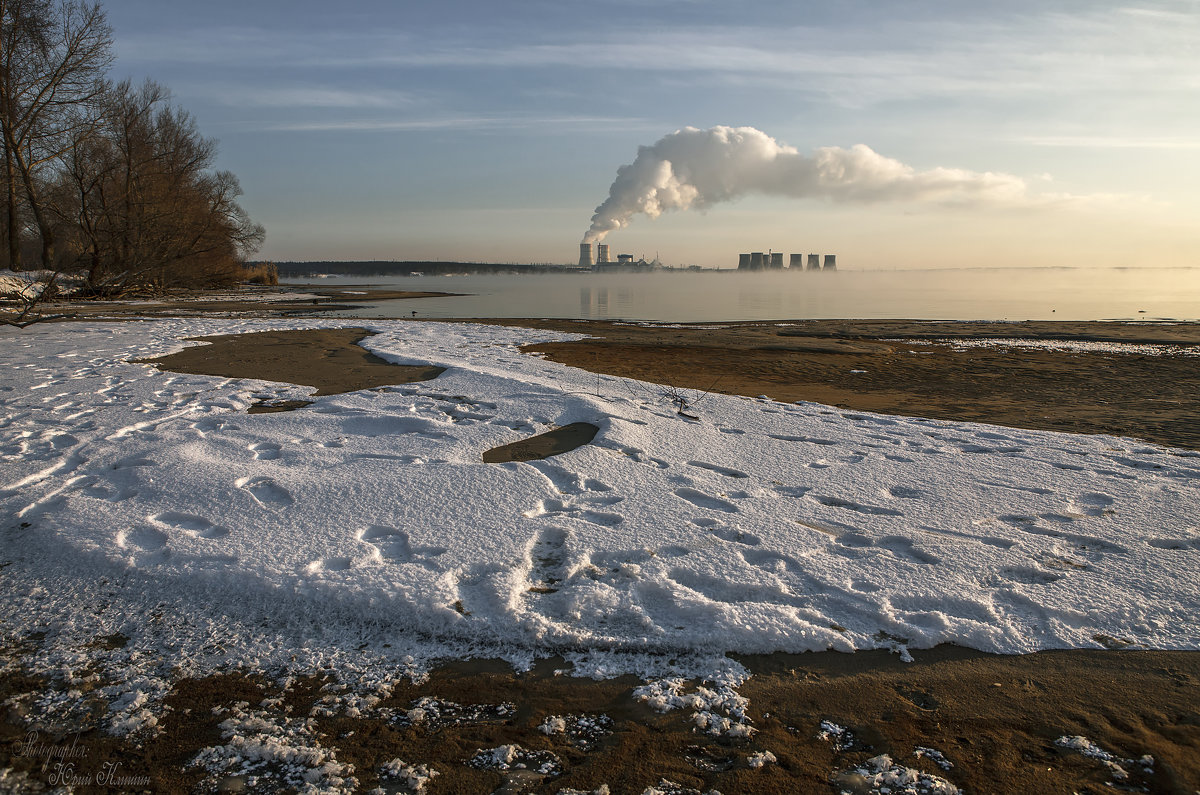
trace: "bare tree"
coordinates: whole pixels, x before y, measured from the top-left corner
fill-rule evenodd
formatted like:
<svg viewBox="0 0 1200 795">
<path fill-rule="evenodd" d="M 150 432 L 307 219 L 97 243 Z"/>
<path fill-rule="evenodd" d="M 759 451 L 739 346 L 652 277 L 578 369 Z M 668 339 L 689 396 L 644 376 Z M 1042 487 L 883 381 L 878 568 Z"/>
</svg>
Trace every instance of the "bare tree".
<svg viewBox="0 0 1200 795">
<path fill-rule="evenodd" d="M 41 239 L 41 261 L 43 268 L 55 267 L 55 227 L 43 197 L 41 171 L 61 158 L 77 139 L 79 130 L 95 122 L 89 107 L 105 93 L 104 76 L 112 59 L 111 29 L 99 4 L 73 0 L 0 0 L 0 139 L 3 149 L 9 267 L 21 267 L 19 200 L 24 199 Z"/>
<path fill-rule="evenodd" d="M 251 222 L 236 200 L 241 191 L 233 173 L 210 170 L 216 154 L 215 142 L 201 136 L 189 114 L 168 104 L 168 91 L 149 80 L 137 89 L 126 81 L 112 88 L 105 100 L 101 122 L 95 134 L 77 135 L 65 157 L 62 181 L 56 190 L 79 245 L 78 264 L 92 293 L 115 295 L 134 289 L 160 290 L 168 286 L 202 287 L 236 281 L 241 272 L 241 258 L 259 246 L 264 230 Z"/>
</svg>

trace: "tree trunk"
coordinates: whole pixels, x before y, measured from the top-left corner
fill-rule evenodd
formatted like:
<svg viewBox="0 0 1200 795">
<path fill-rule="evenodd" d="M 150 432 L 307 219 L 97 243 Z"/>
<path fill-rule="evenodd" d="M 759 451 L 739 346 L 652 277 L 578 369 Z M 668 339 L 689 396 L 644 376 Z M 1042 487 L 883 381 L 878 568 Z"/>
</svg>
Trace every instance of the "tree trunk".
<svg viewBox="0 0 1200 795">
<path fill-rule="evenodd" d="M 54 243 L 53 230 L 40 200 L 33 178 L 32 172 L 22 157 L 20 149 L 14 149 L 16 164 L 21 175 L 27 199 L 42 240 L 42 269 L 54 269 Z"/>
<path fill-rule="evenodd" d="M 21 258 L 15 169 L 10 150 L 6 143 L 4 149 L 6 176 L 6 197 L 7 207 L 9 266 L 12 271 L 21 271 Z"/>
</svg>

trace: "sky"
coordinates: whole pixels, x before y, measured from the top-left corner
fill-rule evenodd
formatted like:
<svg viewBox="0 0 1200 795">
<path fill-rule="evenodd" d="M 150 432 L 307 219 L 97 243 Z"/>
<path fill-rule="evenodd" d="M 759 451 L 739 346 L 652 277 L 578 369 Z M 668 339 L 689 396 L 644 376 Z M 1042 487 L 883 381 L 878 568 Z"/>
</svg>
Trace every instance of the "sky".
<svg viewBox="0 0 1200 795">
<path fill-rule="evenodd" d="M 751 127 L 802 167 L 818 154 L 867 147 L 879 163 L 903 178 L 955 173 L 970 181 L 1007 185 L 1008 197 L 948 198 L 910 191 L 760 190 L 769 178 L 649 217 L 636 208 L 606 239 L 614 251 L 675 264 L 734 267 L 741 251 L 837 253 L 839 267 L 851 269 L 1006 266 L 1198 266 L 1200 255 L 1200 0 L 1145 2 L 1011 2 L 979 5 L 945 1 L 830 0 L 824 4 L 693 0 L 521 0 L 505 3 L 452 0 L 441 2 L 268 0 L 179 3 L 156 0 L 111 0 L 104 5 L 115 33 L 115 78 L 155 79 L 220 143 L 218 166 L 239 176 L 248 213 L 268 231 L 259 258 L 278 260 L 443 260 L 571 263 L 621 167 L 678 130 Z"/>
</svg>

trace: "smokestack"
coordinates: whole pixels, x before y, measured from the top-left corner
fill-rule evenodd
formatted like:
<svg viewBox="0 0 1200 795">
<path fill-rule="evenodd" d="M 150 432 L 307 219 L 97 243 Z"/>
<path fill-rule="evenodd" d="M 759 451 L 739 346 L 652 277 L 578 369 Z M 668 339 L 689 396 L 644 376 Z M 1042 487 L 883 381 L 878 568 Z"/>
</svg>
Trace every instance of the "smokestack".
<svg viewBox="0 0 1200 795">
<path fill-rule="evenodd" d="M 798 254 L 794 253 L 790 255 L 789 265 L 789 269 L 799 270 L 803 270 L 803 254 Z"/>
<path fill-rule="evenodd" d="M 820 255 L 810 253 L 807 257 L 807 270 L 820 270 Z"/>
<path fill-rule="evenodd" d="M 584 268 L 590 268 L 593 266 L 592 247 L 590 243 L 585 242 L 580 244 L 579 267 Z"/>
<path fill-rule="evenodd" d="M 836 255 L 830 254 L 824 256 L 824 265 L 823 269 L 829 271 L 836 270 Z"/>
<path fill-rule="evenodd" d="M 598 244 L 597 249 L 598 250 L 597 257 L 597 264 L 606 264 L 610 262 L 609 255 L 609 244 Z"/>
</svg>

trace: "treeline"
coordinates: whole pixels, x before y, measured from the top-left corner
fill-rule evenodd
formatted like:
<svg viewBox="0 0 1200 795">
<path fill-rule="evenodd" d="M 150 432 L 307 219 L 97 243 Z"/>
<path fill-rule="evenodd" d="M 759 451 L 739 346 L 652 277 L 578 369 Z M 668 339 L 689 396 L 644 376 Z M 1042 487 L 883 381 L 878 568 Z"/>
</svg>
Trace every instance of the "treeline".
<svg viewBox="0 0 1200 795">
<path fill-rule="evenodd" d="M 274 262 L 279 278 L 300 278 L 324 275 L 391 276 L 419 274 L 428 275 L 437 275 L 467 273 L 535 273 L 554 269 L 561 270 L 561 266 L 433 261 L 350 261 L 312 261 L 308 262 Z"/>
<path fill-rule="evenodd" d="M 37 268 L 72 276 L 85 295 L 112 296 L 161 291 L 170 287 L 210 287 L 241 280 L 245 257 L 260 246 L 264 233 L 236 202 L 241 190 L 233 173 L 213 170 L 217 143 L 201 135 L 189 113 L 171 104 L 168 89 L 150 80 L 141 85 L 111 81 L 107 75 L 113 59 L 112 32 L 100 5 L 79 0 L 0 0 L 0 128 L 4 167 L 0 173 L 0 267 L 18 270 Z"/>
</svg>

